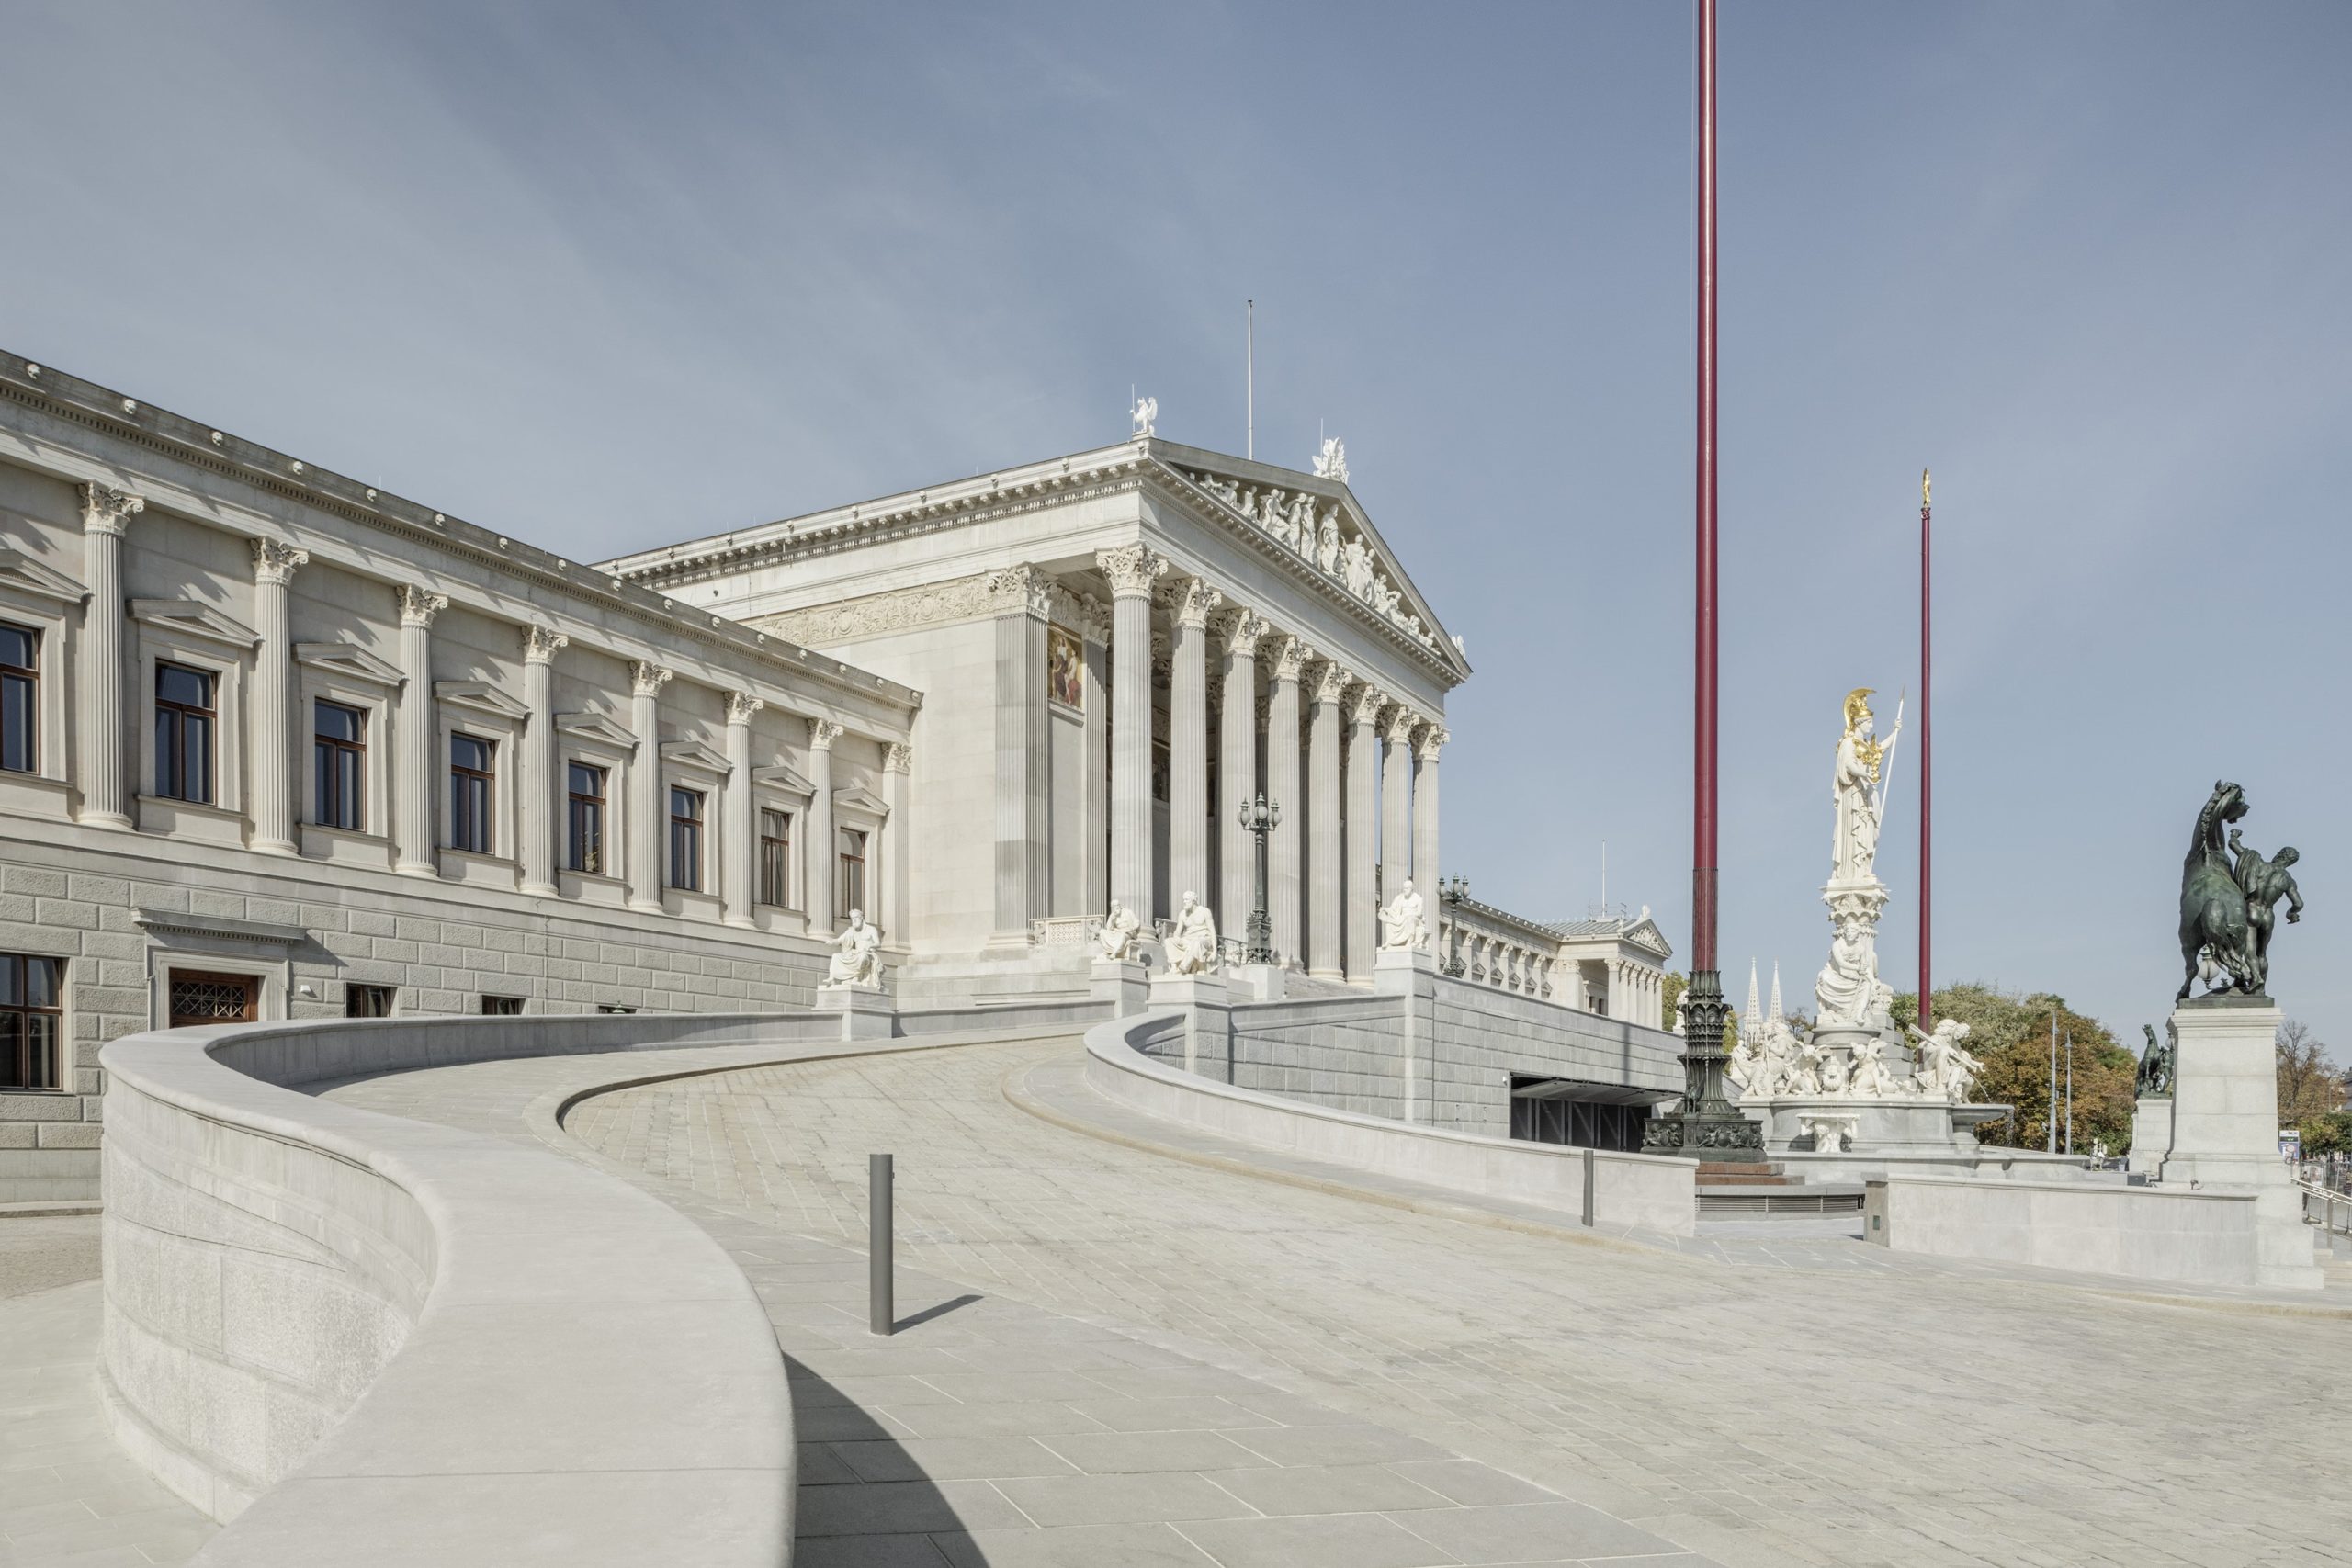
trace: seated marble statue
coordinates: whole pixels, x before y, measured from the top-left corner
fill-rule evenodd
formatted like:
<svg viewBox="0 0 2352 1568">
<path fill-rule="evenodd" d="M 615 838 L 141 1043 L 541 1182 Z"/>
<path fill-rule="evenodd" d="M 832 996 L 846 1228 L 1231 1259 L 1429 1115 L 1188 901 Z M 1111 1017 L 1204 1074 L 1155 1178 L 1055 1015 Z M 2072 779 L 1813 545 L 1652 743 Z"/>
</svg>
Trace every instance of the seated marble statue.
<svg viewBox="0 0 2352 1568">
<path fill-rule="evenodd" d="M 1378 912 L 1382 933 L 1380 945 L 1383 950 L 1419 950 L 1427 946 L 1429 938 L 1424 901 L 1410 879 L 1405 879 L 1397 896 Z"/>
<path fill-rule="evenodd" d="M 1854 1064 L 1848 1091 L 1860 1097 L 1885 1098 L 1897 1094 L 1903 1087 L 1885 1061 L 1883 1042 L 1877 1039 L 1862 1039 L 1852 1047 Z"/>
<path fill-rule="evenodd" d="M 1136 943 L 1140 926 L 1136 917 L 1114 899 L 1099 930 L 1100 958 L 1126 962 L 1136 957 Z"/>
<path fill-rule="evenodd" d="M 1168 972 L 1182 976 L 1209 976 L 1218 972 L 1218 938 L 1212 913 L 1198 901 L 1196 895 L 1188 891 L 1183 896 L 1181 909 L 1164 943 Z"/>
<path fill-rule="evenodd" d="M 831 942 L 836 950 L 829 961 L 825 985 L 879 986 L 882 976 L 878 948 L 880 939 L 878 930 L 865 921 L 861 910 L 852 909 L 845 928 Z"/>
<path fill-rule="evenodd" d="M 1762 1055 L 1757 1043 L 1743 1036 L 1736 1041 L 1725 1058 L 1724 1069 L 1725 1081 L 1732 1087 L 1731 1098 L 1736 1100 L 1743 1099 L 1758 1087 L 1764 1065 Z"/>
<path fill-rule="evenodd" d="M 1939 1021 L 1932 1035 L 1921 1031 L 1914 1024 L 1909 1030 L 1920 1042 L 1915 1085 L 1921 1097 L 1966 1102 L 1983 1068 L 1982 1062 L 1966 1050 L 1962 1043 L 1969 1035 L 1970 1026 L 1962 1021 L 1947 1017 Z"/>
</svg>

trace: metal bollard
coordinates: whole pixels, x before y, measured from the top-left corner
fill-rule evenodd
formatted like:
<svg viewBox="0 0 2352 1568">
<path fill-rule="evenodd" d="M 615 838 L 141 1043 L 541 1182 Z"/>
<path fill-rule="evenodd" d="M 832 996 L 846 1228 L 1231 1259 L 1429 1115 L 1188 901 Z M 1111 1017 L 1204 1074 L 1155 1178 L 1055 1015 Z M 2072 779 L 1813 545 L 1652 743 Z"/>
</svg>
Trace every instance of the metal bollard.
<svg viewBox="0 0 2352 1568">
<path fill-rule="evenodd" d="M 893 1155 L 879 1152 L 869 1156 L 869 1327 L 871 1334 L 887 1337 L 895 1331 L 894 1277 Z"/>
<path fill-rule="evenodd" d="M 1596 1186 L 1597 1166 L 1595 1150 L 1589 1146 L 1582 1150 L 1583 1181 L 1582 1224 L 1589 1229 L 1596 1224 Z"/>
</svg>

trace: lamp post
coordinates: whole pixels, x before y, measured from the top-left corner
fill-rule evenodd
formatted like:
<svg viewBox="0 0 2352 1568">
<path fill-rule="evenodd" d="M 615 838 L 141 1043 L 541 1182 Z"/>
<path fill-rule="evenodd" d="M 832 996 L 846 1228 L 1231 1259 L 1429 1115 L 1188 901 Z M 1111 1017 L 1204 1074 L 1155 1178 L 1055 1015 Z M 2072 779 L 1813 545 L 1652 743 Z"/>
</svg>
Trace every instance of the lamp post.
<svg viewBox="0 0 2352 1568">
<path fill-rule="evenodd" d="M 1441 879 L 1440 900 L 1454 914 L 1452 922 L 1451 954 L 1442 966 L 1442 972 L 1449 977 L 1460 979 L 1467 973 L 1461 953 L 1461 930 L 1458 906 L 1468 897 L 1469 886 L 1465 878 L 1457 875 Z"/>
<path fill-rule="evenodd" d="M 1271 964 L 1276 962 L 1272 948 L 1268 897 L 1268 834 L 1280 821 L 1280 804 L 1268 801 L 1262 792 L 1242 803 L 1238 810 L 1238 825 L 1255 838 L 1255 877 L 1253 907 L 1247 920 L 1242 963 L 1250 964 Z"/>
</svg>

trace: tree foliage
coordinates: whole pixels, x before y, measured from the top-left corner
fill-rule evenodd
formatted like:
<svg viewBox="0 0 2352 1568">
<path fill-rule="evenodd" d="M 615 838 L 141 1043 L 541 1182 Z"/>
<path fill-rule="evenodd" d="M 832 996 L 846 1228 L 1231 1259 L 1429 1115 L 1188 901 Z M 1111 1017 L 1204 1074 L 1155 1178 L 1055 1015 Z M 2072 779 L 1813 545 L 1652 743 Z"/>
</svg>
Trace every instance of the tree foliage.
<svg viewBox="0 0 2352 1568">
<path fill-rule="evenodd" d="M 2347 1087 L 2346 1074 L 2329 1058 L 2328 1048 L 2301 1020 L 2286 1020 L 2279 1027 L 2277 1038 L 2277 1083 L 2280 1126 L 2296 1126 L 2336 1111 L 2345 1102 Z"/>
<path fill-rule="evenodd" d="M 2333 1155 L 2352 1155 L 2352 1111 L 2337 1111 L 2303 1120 L 2299 1125 L 2302 1153 L 2305 1158 L 2318 1158 Z"/>
<path fill-rule="evenodd" d="M 1662 1026 L 1672 1029 L 1680 999 L 1690 986 L 1688 977 L 1681 973 L 1670 970 L 1665 973 L 1661 988 Z M 1736 1043 L 1738 1022 L 1736 1009 L 1727 1006 L 1723 1044 L 1724 1050 L 1728 1051 Z"/>
<path fill-rule="evenodd" d="M 2128 1150 L 2136 1102 L 2137 1055 L 2122 1046 L 2101 1021 L 2069 1009 L 2063 998 L 2048 992 L 2022 995 L 1983 983 L 1939 987 L 1934 994 L 1934 1017 L 1957 1019 L 1970 1025 L 1969 1049 L 1985 1064 L 1975 1092 L 1979 1100 L 2014 1106 L 2013 1122 L 1990 1122 L 1979 1128 L 1980 1141 L 2030 1148 L 2043 1147 L 2053 1122 L 2058 1122 L 2058 1145 L 2065 1148 L 2068 1130 L 2063 1121 L 2066 1097 L 2067 1036 L 2072 1033 L 2074 1149 L 2087 1154 L 2095 1140 L 2103 1140 L 2111 1155 Z M 1917 998 L 1908 993 L 1897 995 L 1893 1010 L 1898 1024 L 1906 1027 L 1917 1021 Z M 2050 1078 L 2052 1020 L 2055 1016 L 2059 1041 L 2057 1109 L 2053 1113 Z"/>
</svg>

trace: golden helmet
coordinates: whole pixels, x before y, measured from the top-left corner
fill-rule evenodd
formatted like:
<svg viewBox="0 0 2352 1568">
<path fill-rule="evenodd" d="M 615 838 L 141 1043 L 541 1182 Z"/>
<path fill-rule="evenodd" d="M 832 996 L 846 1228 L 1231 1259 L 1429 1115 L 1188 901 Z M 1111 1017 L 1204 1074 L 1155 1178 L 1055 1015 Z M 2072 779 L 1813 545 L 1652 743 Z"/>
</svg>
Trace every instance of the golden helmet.
<svg viewBox="0 0 2352 1568">
<path fill-rule="evenodd" d="M 1855 688 L 1844 700 L 1844 716 L 1847 728 L 1851 731 L 1859 728 L 1862 720 L 1870 717 L 1870 709 L 1866 699 L 1875 692 L 1871 688 Z"/>
</svg>

